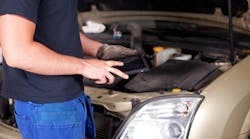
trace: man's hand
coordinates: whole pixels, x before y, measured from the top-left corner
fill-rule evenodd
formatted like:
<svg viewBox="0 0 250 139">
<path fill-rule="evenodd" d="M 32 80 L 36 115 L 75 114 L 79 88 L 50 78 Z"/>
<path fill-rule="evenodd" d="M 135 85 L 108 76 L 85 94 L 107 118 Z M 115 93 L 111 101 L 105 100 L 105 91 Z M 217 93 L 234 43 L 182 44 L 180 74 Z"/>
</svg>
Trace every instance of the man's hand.
<svg viewBox="0 0 250 139">
<path fill-rule="evenodd" d="M 122 58 L 129 56 L 135 55 L 139 53 L 136 50 L 124 47 L 124 46 L 117 45 L 113 45 L 103 44 L 102 43 L 91 39 L 85 36 L 84 34 L 80 33 L 80 37 L 83 51 L 84 51 L 84 54 L 89 56 L 96 57 L 103 60 L 108 60 Z"/>
<path fill-rule="evenodd" d="M 128 75 L 113 67 L 114 66 L 123 66 L 124 64 L 124 63 L 117 61 L 107 61 L 92 59 L 85 59 L 87 60 L 83 60 L 83 64 L 84 64 L 81 75 L 82 74 L 85 77 L 95 80 L 95 83 L 99 84 L 103 84 L 107 83 L 108 84 L 112 84 L 114 81 L 114 75 L 117 75 L 125 79 L 128 79 L 129 77 Z"/>
<path fill-rule="evenodd" d="M 134 49 L 127 48 L 123 46 L 117 45 L 111 45 L 105 44 L 99 48 L 97 52 L 97 58 L 105 60 L 112 59 L 123 58 L 129 56 L 136 55 L 137 53 L 138 52 Z"/>
</svg>

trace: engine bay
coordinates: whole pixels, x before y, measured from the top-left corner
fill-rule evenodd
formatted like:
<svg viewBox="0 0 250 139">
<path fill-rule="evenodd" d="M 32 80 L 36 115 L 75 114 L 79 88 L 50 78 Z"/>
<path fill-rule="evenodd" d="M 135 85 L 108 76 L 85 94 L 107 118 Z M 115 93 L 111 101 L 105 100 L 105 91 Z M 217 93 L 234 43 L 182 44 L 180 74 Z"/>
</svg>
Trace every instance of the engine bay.
<svg viewBox="0 0 250 139">
<path fill-rule="evenodd" d="M 124 67 L 117 67 L 122 71 L 130 75 L 130 79 L 125 81 L 118 77 L 117 77 L 113 85 L 98 85 L 84 78 L 84 84 L 88 86 L 104 88 L 129 93 L 133 93 L 170 91 L 174 89 L 186 90 L 187 91 L 198 92 L 224 72 L 247 55 L 247 48 L 239 48 L 235 49 L 235 63 L 230 62 L 230 49 L 226 47 L 229 44 L 225 34 L 219 38 L 210 34 L 202 36 L 200 31 L 198 34 L 191 33 L 191 37 L 187 34 L 186 30 L 179 34 L 173 33 L 173 29 L 167 29 L 167 31 L 160 30 L 158 34 L 155 29 L 146 29 L 138 24 L 133 23 L 129 23 L 125 25 L 116 25 L 118 24 L 107 26 L 106 32 L 100 33 L 86 33 L 87 36 L 93 39 L 110 44 L 121 45 L 138 50 L 138 55 L 127 57 L 120 59 L 111 59 L 121 61 L 125 63 Z M 182 25 L 185 30 L 187 25 Z"/>
</svg>

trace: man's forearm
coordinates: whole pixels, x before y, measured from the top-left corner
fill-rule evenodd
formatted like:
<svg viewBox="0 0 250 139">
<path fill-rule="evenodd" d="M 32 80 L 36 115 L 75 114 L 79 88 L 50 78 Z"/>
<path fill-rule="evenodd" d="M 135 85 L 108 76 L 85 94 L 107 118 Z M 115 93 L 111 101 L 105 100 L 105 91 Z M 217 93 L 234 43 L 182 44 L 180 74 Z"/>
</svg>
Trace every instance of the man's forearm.
<svg viewBox="0 0 250 139">
<path fill-rule="evenodd" d="M 62 55 L 55 52 L 49 49 L 41 44 L 33 41 L 30 45 L 25 45 L 25 47 L 19 48 L 14 52 L 14 57 L 5 56 L 7 60 L 7 64 L 13 67 L 34 73 L 44 75 L 69 75 L 78 74 L 97 81 L 95 83 L 102 84 L 106 83 L 110 84 L 113 83 L 114 79 L 113 75 L 111 73 L 115 74 L 125 79 L 129 76 L 122 72 L 117 69 L 113 68 L 113 66 L 123 66 L 123 62 L 111 61 L 105 61 L 93 59 L 82 59 L 70 56 Z M 3 47 L 4 54 L 6 54 L 5 50 L 6 46 Z M 27 47 L 27 49 L 24 48 Z"/>
<path fill-rule="evenodd" d="M 96 57 L 97 52 L 98 50 L 103 44 L 99 42 L 92 40 L 87 37 L 82 33 L 80 31 L 80 36 L 83 52 L 84 50 L 84 54 L 87 54 L 85 55 Z"/>
<path fill-rule="evenodd" d="M 80 69 L 82 66 L 82 62 L 83 60 L 78 58 L 64 55 L 55 52 L 49 49 L 43 45 L 37 42 L 31 42 L 33 43 L 26 44 L 22 47 L 21 48 L 17 47 L 12 51 L 13 52 L 8 54 L 12 56 L 10 56 L 6 55 L 9 53 L 3 53 L 8 65 L 17 68 L 27 71 L 39 74 L 46 75 L 63 75 L 80 74 Z M 3 48 L 3 52 L 6 51 L 4 46 Z"/>
</svg>

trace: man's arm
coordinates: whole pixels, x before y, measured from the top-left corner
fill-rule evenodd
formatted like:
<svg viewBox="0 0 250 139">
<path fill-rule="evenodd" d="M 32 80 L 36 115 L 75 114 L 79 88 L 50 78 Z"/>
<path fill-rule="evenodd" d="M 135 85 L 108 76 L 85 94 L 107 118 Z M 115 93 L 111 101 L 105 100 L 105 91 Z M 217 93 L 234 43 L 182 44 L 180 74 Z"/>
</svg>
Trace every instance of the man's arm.
<svg viewBox="0 0 250 139">
<path fill-rule="evenodd" d="M 99 49 L 103 44 L 99 42 L 92 40 L 87 37 L 81 32 L 80 33 L 80 38 L 82 46 L 82 47 L 84 54 L 88 55 L 89 56 L 96 57 L 97 52 Z"/>
<path fill-rule="evenodd" d="M 102 84 L 107 82 L 107 80 L 110 85 L 114 81 L 114 77 L 111 73 L 115 74 L 124 78 L 128 78 L 128 75 L 112 67 L 114 66 L 122 66 L 124 63 L 113 61 L 87 60 L 81 59 L 74 57 L 63 55 L 55 52 L 49 49 L 42 44 L 34 41 L 33 38 L 36 25 L 31 21 L 23 17 L 15 15 L 4 15 L 0 17 L 0 43 L 3 53 L 4 58 L 9 66 L 31 72 L 43 75 L 67 75 L 80 74 L 88 78 L 96 80 L 96 83 Z"/>
</svg>

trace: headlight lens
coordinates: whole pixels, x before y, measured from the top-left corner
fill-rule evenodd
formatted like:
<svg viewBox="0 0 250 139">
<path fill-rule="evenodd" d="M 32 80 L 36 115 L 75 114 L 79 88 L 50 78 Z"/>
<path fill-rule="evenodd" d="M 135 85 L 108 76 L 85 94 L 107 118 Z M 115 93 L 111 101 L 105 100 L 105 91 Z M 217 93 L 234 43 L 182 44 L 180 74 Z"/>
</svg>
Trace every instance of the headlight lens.
<svg viewBox="0 0 250 139">
<path fill-rule="evenodd" d="M 162 97 L 150 100 L 145 102 L 140 106 L 137 109 L 129 118 L 122 127 L 120 131 L 115 138 L 124 139 L 183 139 L 187 138 L 189 127 L 192 121 L 192 119 L 199 105 L 203 99 L 203 97 L 199 95 L 181 95 L 177 96 Z"/>
</svg>

